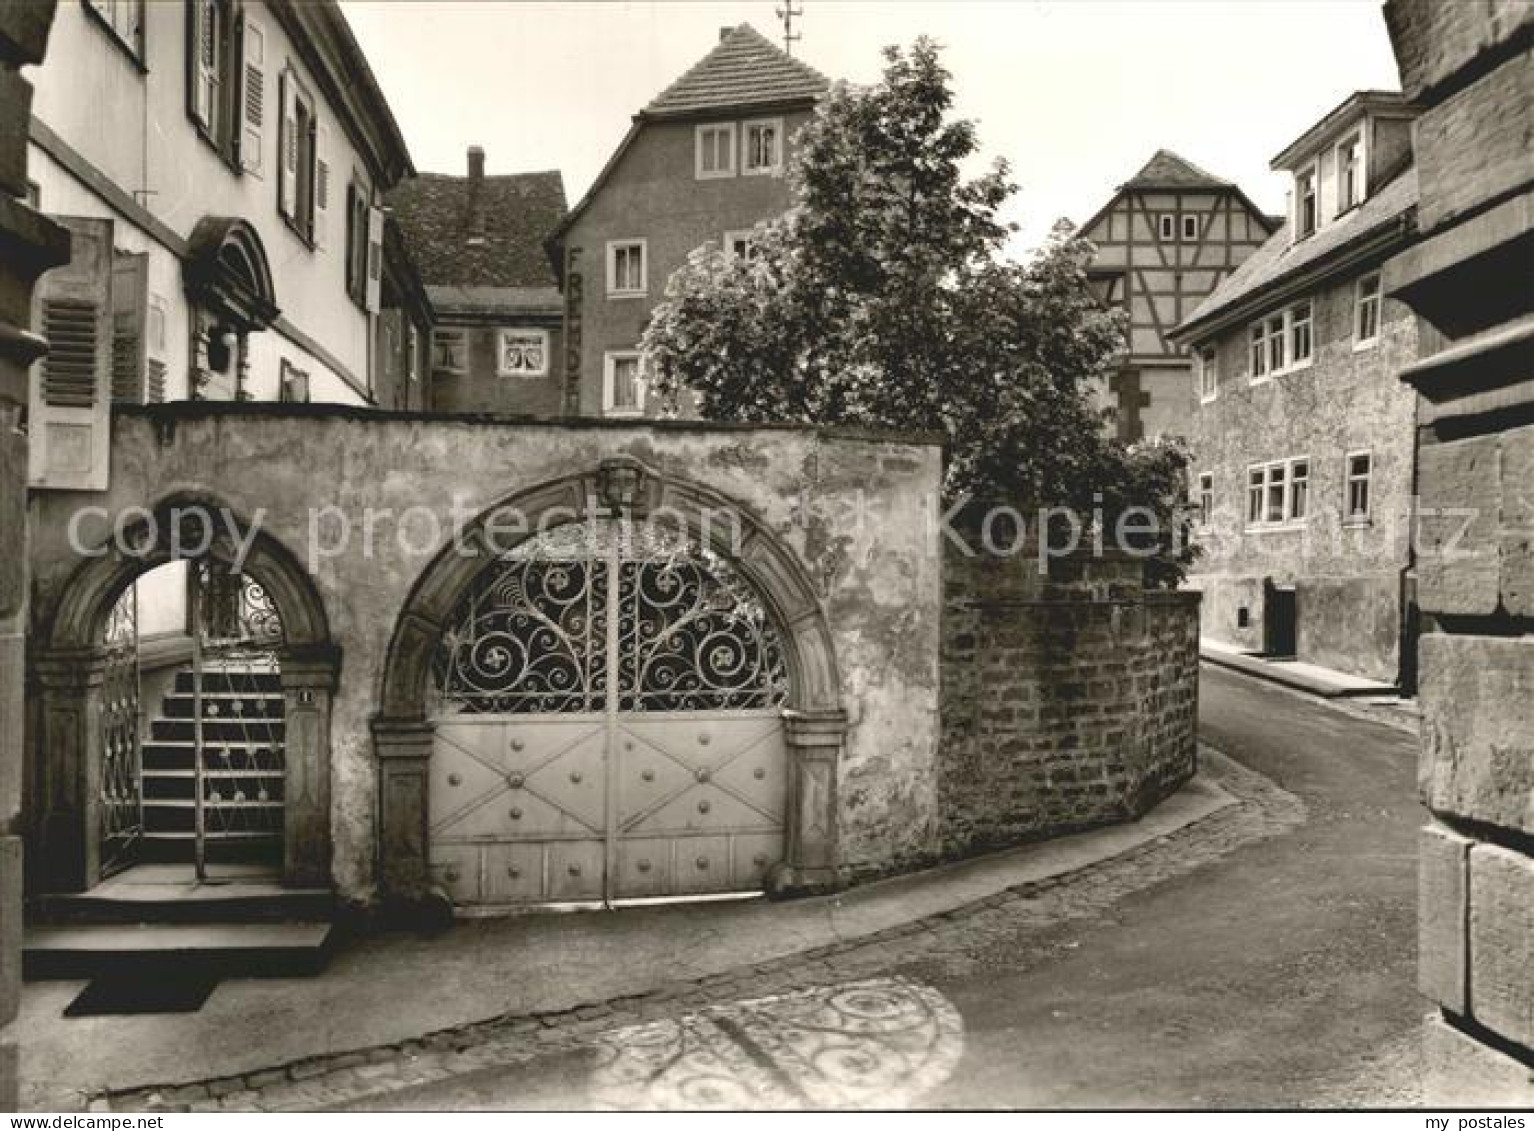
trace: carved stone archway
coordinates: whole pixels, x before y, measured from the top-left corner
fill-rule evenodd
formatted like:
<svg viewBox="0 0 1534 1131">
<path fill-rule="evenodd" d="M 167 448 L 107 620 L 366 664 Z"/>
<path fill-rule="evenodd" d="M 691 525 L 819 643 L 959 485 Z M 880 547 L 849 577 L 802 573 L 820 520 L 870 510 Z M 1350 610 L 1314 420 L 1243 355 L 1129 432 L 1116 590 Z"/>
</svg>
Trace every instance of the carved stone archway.
<svg viewBox="0 0 1534 1131">
<path fill-rule="evenodd" d="M 482 513 L 430 562 L 415 584 L 397 620 L 386 661 L 373 731 L 379 766 L 379 878 L 385 901 L 405 907 L 438 900 L 430 890 L 428 863 L 428 787 L 433 728 L 427 712 L 431 660 L 454 608 L 482 571 L 522 541 L 552 527 L 601 515 L 663 516 L 729 560 L 763 600 L 782 637 L 791 688 L 783 716 L 790 761 L 785 858 L 768 880 L 774 895 L 827 890 L 839 885 L 836 782 L 848 722 L 840 700 L 841 683 L 829 629 L 811 582 L 794 553 L 744 507 L 700 484 L 655 472 L 633 459 L 604 460 L 598 468 L 514 494 Z"/>
<path fill-rule="evenodd" d="M 182 494 L 150 507 L 150 516 L 100 546 L 74 571 L 42 632 L 31 670 L 38 690 L 37 736 L 38 768 L 35 778 L 37 884 L 42 890 L 60 892 L 87 890 L 100 875 L 100 787 L 105 625 L 115 602 L 132 581 L 175 559 L 171 529 L 176 517 L 197 510 L 216 517 L 219 531 L 207 554 L 228 564 L 235 558 L 235 540 L 251 548 L 239 565 L 267 590 L 284 625 L 285 640 L 279 659 L 286 725 L 283 880 L 294 885 L 328 886 L 330 879 L 330 712 L 340 666 L 340 650 L 333 644 L 323 603 L 296 558 L 270 534 L 243 521 L 216 500 Z M 196 544 L 200 538 L 190 535 L 178 544 Z"/>
</svg>

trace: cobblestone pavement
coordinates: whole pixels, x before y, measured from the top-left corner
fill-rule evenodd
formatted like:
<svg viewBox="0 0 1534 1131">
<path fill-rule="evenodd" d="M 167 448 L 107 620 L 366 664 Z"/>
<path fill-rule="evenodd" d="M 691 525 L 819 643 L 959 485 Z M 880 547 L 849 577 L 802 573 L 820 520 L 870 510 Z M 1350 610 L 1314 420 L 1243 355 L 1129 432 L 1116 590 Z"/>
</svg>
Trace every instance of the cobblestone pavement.
<svg viewBox="0 0 1534 1131">
<path fill-rule="evenodd" d="M 274 1067 L 268 1070 L 163 1089 L 148 1088 L 96 1098 L 95 1110 L 300 1110 L 370 1106 L 434 1106 L 430 1087 L 460 1082 L 488 1072 L 499 1080 L 549 1064 L 569 1063 L 572 1072 L 587 1073 L 615 1043 L 602 1035 L 662 1021 L 686 1029 L 731 1003 L 842 989 L 898 970 L 919 976 L 939 971 L 952 976 L 973 968 L 980 954 L 1000 948 L 1011 956 L 1011 969 L 1044 963 L 1071 948 L 1072 925 L 1105 916 L 1120 897 L 1191 871 L 1246 844 L 1291 829 L 1304 820 L 1304 805 L 1294 796 L 1216 752 L 1205 749 L 1203 771 L 1241 802 L 1136 850 L 1062 877 L 1021 886 L 960 909 L 853 941 L 696 981 L 667 985 L 643 996 L 593 1003 L 556 1014 L 508 1017 L 432 1034 L 408 1042 Z M 518 1086 L 516 1107 L 538 1107 L 536 1088 Z M 560 1087 L 558 1103 L 569 1103 L 569 1094 Z"/>
</svg>

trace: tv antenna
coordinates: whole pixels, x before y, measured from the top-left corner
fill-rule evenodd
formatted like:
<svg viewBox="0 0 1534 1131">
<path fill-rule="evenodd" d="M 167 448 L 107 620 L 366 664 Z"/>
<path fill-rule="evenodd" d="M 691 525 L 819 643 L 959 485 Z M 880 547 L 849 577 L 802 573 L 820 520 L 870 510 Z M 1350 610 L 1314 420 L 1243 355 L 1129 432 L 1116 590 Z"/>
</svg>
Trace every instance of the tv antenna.
<svg viewBox="0 0 1534 1131">
<path fill-rule="evenodd" d="M 783 26 L 783 37 L 785 52 L 792 56 L 795 43 L 801 40 L 802 34 L 794 31 L 794 23 L 795 19 L 803 16 L 804 11 L 802 1 L 796 4 L 793 0 L 785 0 L 784 4 L 775 9 L 777 15 Z"/>
</svg>

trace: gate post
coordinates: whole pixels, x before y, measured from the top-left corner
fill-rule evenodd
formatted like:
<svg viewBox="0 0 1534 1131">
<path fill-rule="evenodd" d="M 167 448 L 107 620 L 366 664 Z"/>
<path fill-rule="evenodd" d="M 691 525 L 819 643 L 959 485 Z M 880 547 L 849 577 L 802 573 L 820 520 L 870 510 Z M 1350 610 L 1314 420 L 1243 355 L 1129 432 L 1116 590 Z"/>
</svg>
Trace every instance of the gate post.
<svg viewBox="0 0 1534 1131">
<path fill-rule="evenodd" d="M 58 892 L 84 891 L 94 885 L 100 875 L 100 823 L 102 703 L 106 660 L 105 648 L 53 650 L 38 657 L 33 670 L 41 692 L 37 716 L 38 735 L 35 747 L 41 754 L 34 786 L 39 819 L 34 831 L 36 852 L 32 859 L 40 890 Z"/>
<path fill-rule="evenodd" d="M 284 699 L 285 748 L 283 882 L 297 886 L 330 886 L 330 846 L 331 701 L 337 685 L 340 659 L 339 649 L 329 646 L 284 649 L 278 656 L 279 676 Z"/>
<path fill-rule="evenodd" d="M 785 839 L 785 859 L 768 875 L 767 888 L 773 896 L 813 894 L 840 889 L 843 884 L 839 863 L 837 817 L 837 771 L 847 729 L 846 711 L 833 708 L 801 711 L 785 710 L 783 717 L 785 738 L 789 753 L 789 773 Z"/>
<path fill-rule="evenodd" d="M 386 910 L 411 916 L 432 917 L 438 910 L 439 896 L 432 890 L 428 861 L 428 808 L 429 770 L 434 728 L 423 720 L 374 720 L 372 727 L 379 770 L 378 790 L 379 884 Z"/>
</svg>

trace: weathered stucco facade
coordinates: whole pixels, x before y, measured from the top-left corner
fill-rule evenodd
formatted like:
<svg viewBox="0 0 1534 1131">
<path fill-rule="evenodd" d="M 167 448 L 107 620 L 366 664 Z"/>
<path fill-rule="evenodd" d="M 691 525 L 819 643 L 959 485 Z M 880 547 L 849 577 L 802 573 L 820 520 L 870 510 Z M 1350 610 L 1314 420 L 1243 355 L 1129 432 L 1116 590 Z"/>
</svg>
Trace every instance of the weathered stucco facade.
<svg viewBox="0 0 1534 1131">
<path fill-rule="evenodd" d="M 114 421 L 112 483 L 102 495 L 50 493 L 33 500 L 36 650 L 32 726 L 54 759 L 69 742 L 37 728 L 60 727 L 88 740 L 90 717 L 60 721 L 78 699 L 80 650 L 101 627 L 110 598 L 139 564 L 82 560 L 69 548 L 70 519 L 83 506 L 102 507 L 76 526 L 92 547 L 103 542 L 124 509 L 197 499 L 263 532 L 251 569 L 276 594 L 289 634 L 296 700 L 318 705 L 315 748 L 330 755 L 313 768 L 329 801 L 305 855 L 312 862 L 330 851 L 330 874 L 341 895 L 361 901 L 375 896 L 380 876 L 380 814 L 388 814 L 373 726 L 389 716 L 401 649 L 412 638 L 401 612 L 423 609 L 423 577 L 460 528 L 510 498 L 595 477 L 604 460 L 636 461 L 665 493 L 702 494 L 747 516 L 790 579 L 781 583 L 825 640 L 821 650 L 840 681 L 813 710 L 845 713 L 845 740 L 837 739 L 831 835 L 835 866 L 876 872 L 931 853 L 937 826 L 936 772 L 941 571 L 930 512 L 941 474 L 940 449 L 933 443 L 804 429 L 670 425 L 527 425 L 274 406 L 198 404 L 119 412 Z M 34 802 L 33 835 L 69 835 L 68 797 L 41 797 Z M 289 801 L 289 824 L 306 820 Z M 53 771 L 39 767 L 40 790 Z"/>
<path fill-rule="evenodd" d="M 1421 834 L 1419 985 L 1434 1007 L 1425 1029 L 1425 1101 L 1431 1105 L 1534 1106 L 1534 724 L 1534 502 L 1528 493 L 1534 480 L 1534 290 L 1528 285 L 1534 254 L 1534 150 L 1529 147 L 1529 114 L 1534 101 L 1534 7 L 1511 0 L 1472 5 L 1390 0 L 1385 11 L 1406 94 L 1424 108 L 1416 130 L 1422 243 L 1389 264 L 1385 286 L 1443 336 L 1402 378 L 1422 394 L 1419 476 L 1424 519 L 1417 588 L 1425 623 L 1421 652 L 1422 745 L 1418 784 L 1432 818 Z"/>
</svg>

